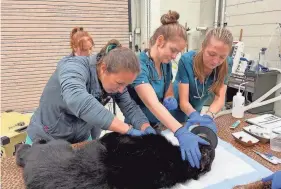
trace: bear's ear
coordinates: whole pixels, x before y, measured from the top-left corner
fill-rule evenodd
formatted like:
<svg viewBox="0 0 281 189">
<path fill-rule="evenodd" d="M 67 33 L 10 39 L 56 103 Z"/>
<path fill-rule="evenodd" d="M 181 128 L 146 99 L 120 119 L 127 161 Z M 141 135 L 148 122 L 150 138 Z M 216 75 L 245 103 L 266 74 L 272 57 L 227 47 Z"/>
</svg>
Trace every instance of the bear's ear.
<svg viewBox="0 0 281 189">
<path fill-rule="evenodd" d="M 202 146 L 201 148 L 201 152 L 202 156 L 200 164 L 201 164 L 201 168 L 200 170 L 201 174 L 205 174 L 205 173 L 210 171 L 211 169 L 212 163 L 214 159 L 215 150 L 214 149 L 207 146 Z"/>
<path fill-rule="evenodd" d="M 16 159 L 16 164 L 19 166 L 24 167 L 26 162 L 26 158 L 29 153 L 31 146 L 32 145 L 26 144 L 18 144 L 16 147 L 16 151 L 15 155 Z"/>
<path fill-rule="evenodd" d="M 193 177 L 191 178 L 195 180 L 196 180 L 200 179 L 199 178 L 200 173 L 196 174 L 195 173 Z"/>
</svg>

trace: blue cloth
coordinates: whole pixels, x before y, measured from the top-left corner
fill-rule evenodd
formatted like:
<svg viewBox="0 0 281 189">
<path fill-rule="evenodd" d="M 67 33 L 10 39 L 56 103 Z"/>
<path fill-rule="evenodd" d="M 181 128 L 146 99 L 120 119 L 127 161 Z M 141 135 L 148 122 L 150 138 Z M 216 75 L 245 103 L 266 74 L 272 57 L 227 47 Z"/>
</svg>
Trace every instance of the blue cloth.
<svg viewBox="0 0 281 189">
<path fill-rule="evenodd" d="M 27 134 L 25 142 L 25 144 L 33 145 L 31 144 L 33 143 L 31 139 Z"/>
<path fill-rule="evenodd" d="M 30 137 L 27 135 L 26 137 L 25 144 L 27 144 L 32 145 L 33 143 Z M 87 140 L 88 141 L 89 141 L 93 140 L 91 134 Z"/>
<path fill-rule="evenodd" d="M 192 106 L 196 111 L 201 112 L 202 108 L 206 102 L 211 96 L 211 95 L 215 95 L 213 93 L 208 91 L 209 88 L 213 83 L 217 76 L 215 76 L 215 71 L 213 71 L 207 80 L 204 85 L 204 93 L 203 90 L 203 84 L 201 84 L 199 80 L 195 80 L 195 75 L 193 69 L 193 65 L 194 61 L 193 60 L 196 53 L 195 51 L 190 51 L 184 54 L 183 54 L 179 62 L 177 75 L 173 84 L 175 98 L 176 98 L 179 103 L 179 92 L 178 87 L 179 83 L 182 83 L 189 84 L 189 101 Z M 188 117 L 179 109 L 179 108 L 172 113 L 176 115 L 178 120 L 184 120 L 186 121 Z M 233 62 L 231 57 L 227 57 L 228 69 L 228 75 L 225 79 L 224 83 L 227 84 L 228 80 L 228 76 L 231 74 L 232 66 Z M 197 97 L 201 97 L 202 95 L 202 98 L 195 98 Z M 197 83 L 197 88 L 196 90 L 196 85 Z M 197 91 L 198 88 L 198 94 Z"/>
<path fill-rule="evenodd" d="M 266 182 L 271 181 L 272 183 L 272 184 L 271 188 L 274 189 L 280 189 L 281 187 L 281 171 L 278 171 L 274 173 L 267 177 L 262 179 L 263 182 Z"/>
<path fill-rule="evenodd" d="M 159 121 L 152 113 L 144 104 L 138 96 L 134 88 L 139 85 L 141 84 L 148 83 L 152 86 L 157 96 L 158 100 L 162 103 L 163 103 L 163 99 L 165 94 L 168 89 L 171 82 L 173 78 L 172 73 L 172 67 L 171 63 L 165 64 L 161 64 L 162 77 L 159 80 L 159 76 L 154 63 L 149 57 L 146 51 L 143 52 L 141 52 L 139 57 L 141 66 L 141 72 L 131 85 L 128 86 L 128 90 L 131 96 L 140 107 L 148 119 L 150 123 L 158 123 Z M 125 118 L 125 122 L 130 123 L 126 120 Z"/>
<path fill-rule="evenodd" d="M 87 140 L 88 141 L 89 141 L 93 140 L 91 134 Z"/>
</svg>

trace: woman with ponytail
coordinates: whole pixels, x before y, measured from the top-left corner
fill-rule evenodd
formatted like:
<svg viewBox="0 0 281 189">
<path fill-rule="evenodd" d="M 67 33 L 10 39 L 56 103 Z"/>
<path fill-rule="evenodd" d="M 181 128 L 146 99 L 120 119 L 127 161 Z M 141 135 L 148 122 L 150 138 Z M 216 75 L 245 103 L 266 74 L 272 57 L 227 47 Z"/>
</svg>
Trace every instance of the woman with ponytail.
<svg viewBox="0 0 281 189">
<path fill-rule="evenodd" d="M 94 43 L 92 38 L 88 32 L 83 29 L 85 28 L 81 27 L 76 27 L 72 29 L 70 36 L 70 46 L 72 50 L 72 55 L 75 56 L 89 56 L 91 53 L 93 49 Z"/>
<path fill-rule="evenodd" d="M 100 52 L 98 55 L 90 55 L 93 41 L 86 31 L 80 28 L 76 28 L 71 35 L 71 47 L 73 51 L 70 55 L 63 58 L 58 64 L 56 69 L 50 78 L 42 93 L 39 105 L 32 117 L 27 132 L 26 144 L 32 144 L 34 140 L 43 139 L 47 141 L 57 139 L 65 140 L 71 143 L 75 143 L 98 138 L 101 130 L 109 130 L 125 134 L 139 136 L 147 133 L 139 129 L 149 125 L 148 120 L 141 110 L 131 98 L 127 90 L 126 86 L 134 81 L 140 71 L 140 64 L 135 54 L 129 49 L 121 46 L 119 42 L 115 40 L 110 41 Z M 117 118 L 108 110 L 104 107 L 110 98 L 114 98 L 117 104 L 130 124 L 125 123 Z"/>
<path fill-rule="evenodd" d="M 178 70 L 174 85 L 174 89 L 176 96 L 179 96 L 180 109 L 175 110 L 174 114 L 177 115 L 180 121 L 184 122 L 188 119 L 188 126 L 198 123 L 210 127 L 213 131 L 217 132 L 217 129 L 213 119 L 218 112 L 224 107 L 227 84 L 227 80 L 228 76 L 231 72 L 232 64 L 232 59 L 228 56 L 232 47 L 233 37 L 230 31 L 224 28 L 216 28 L 210 30 L 207 34 L 202 44 L 202 48 L 200 52 L 190 51 L 184 54 L 183 54 L 179 62 Z M 201 117 L 200 112 L 204 104 L 212 94 L 216 95 L 206 114 Z"/>
<path fill-rule="evenodd" d="M 187 39 L 186 29 L 182 25 L 178 23 L 179 15 L 176 11 L 170 11 L 166 14 L 162 15 L 161 20 L 162 25 L 157 28 L 150 40 L 150 48 L 140 53 L 139 58 L 141 66 L 141 72 L 133 83 L 128 87 L 130 94 L 132 97 L 140 107 L 149 120 L 150 126 L 144 126 L 141 128 L 146 133 L 155 133 L 155 128 L 157 131 L 157 126 L 162 124 L 173 132 L 179 143 L 181 150 L 182 160 L 188 160 L 193 167 L 200 168 L 201 153 L 199 149 L 199 144 L 209 145 L 207 142 L 198 136 L 188 131 L 171 113 L 179 106 L 174 96 L 172 81 L 172 69 L 171 60 L 176 58 L 178 53 L 182 52 L 186 45 Z M 128 119 L 124 121 L 130 123 Z"/>
</svg>

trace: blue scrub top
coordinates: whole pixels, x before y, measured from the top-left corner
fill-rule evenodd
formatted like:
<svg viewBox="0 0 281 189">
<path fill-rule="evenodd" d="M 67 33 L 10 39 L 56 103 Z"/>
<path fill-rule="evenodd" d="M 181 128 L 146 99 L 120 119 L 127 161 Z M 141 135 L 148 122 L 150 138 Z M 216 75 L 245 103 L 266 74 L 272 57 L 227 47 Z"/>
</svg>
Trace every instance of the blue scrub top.
<svg viewBox="0 0 281 189">
<path fill-rule="evenodd" d="M 145 51 L 144 51 L 140 53 L 139 57 L 141 68 L 141 72 L 131 85 L 128 86 L 128 90 L 131 96 L 140 107 L 145 115 L 146 115 L 151 124 L 155 124 L 159 122 L 159 121 L 150 111 L 144 104 L 138 96 L 134 88 L 135 87 L 141 84 L 146 83 L 150 83 L 153 88 L 157 96 L 159 101 L 162 103 L 165 94 L 168 89 L 171 82 L 173 78 L 172 73 L 172 67 L 171 63 L 166 64 L 162 63 L 161 66 L 162 76 L 159 80 L 159 76 L 155 67 L 153 60 L 149 57 L 147 52 Z M 126 119 L 125 122 L 127 122 Z"/>
<path fill-rule="evenodd" d="M 205 79 L 204 86 L 204 91 L 203 88 L 203 84 L 198 80 L 195 77 L 193 69 L 193 60 L 196 53 L 195 51 L 190 51 L 184 54 L 183 54 L 179 62 L 177 75 L 173 84 L 175 97 L 178 101 L 179 103 L 179 96 L 178 87 L 179 83 L 182 83 L 189 84 L 189 101 L 190 103 L 196 111 L 201 112 L 202 108 L 206 102 L 210 97 L 214 95 L 214 93 L 208 91 L 209 88 L 213 83 L 216 78 L 214 70 L 209 77 Z M 172 113 L 175 118 L 180 122 L 184 122 L 186 121 L 188 117 L 178 108 L 178 109 L 173 111 Z M 227 79 L 230 74 L 231 74 L 232 66 L 233 62 L 231 57 L 227 57 L 228 69 L 228 75 L 225 79 L 224 83 L 227 84 Z"/>
</svg>

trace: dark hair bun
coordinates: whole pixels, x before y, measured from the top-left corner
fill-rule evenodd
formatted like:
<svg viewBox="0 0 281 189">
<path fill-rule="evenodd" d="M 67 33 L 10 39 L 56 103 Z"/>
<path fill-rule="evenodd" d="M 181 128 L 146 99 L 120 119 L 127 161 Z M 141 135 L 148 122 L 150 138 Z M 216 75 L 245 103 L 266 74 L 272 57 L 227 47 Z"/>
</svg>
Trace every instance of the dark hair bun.
<svg viewBox="0 0 281 189">
<path fill-rule="evenodd" d="M 162 15 L 160 20 L 163 25 L 171 24 L 176 23 L 178 23 L 178 20 L 180 16 L 179 13 L 178 13 L 175 11 L 168 10 L 170 11 L 166 14 Z"/>
<path fill-rule="evenodd" d="M 71 32 L 71 37 L 76 33 L 79 31 L 83 31 L 84 30 L 83 27 L 74 27 Z"/>
</svg>

